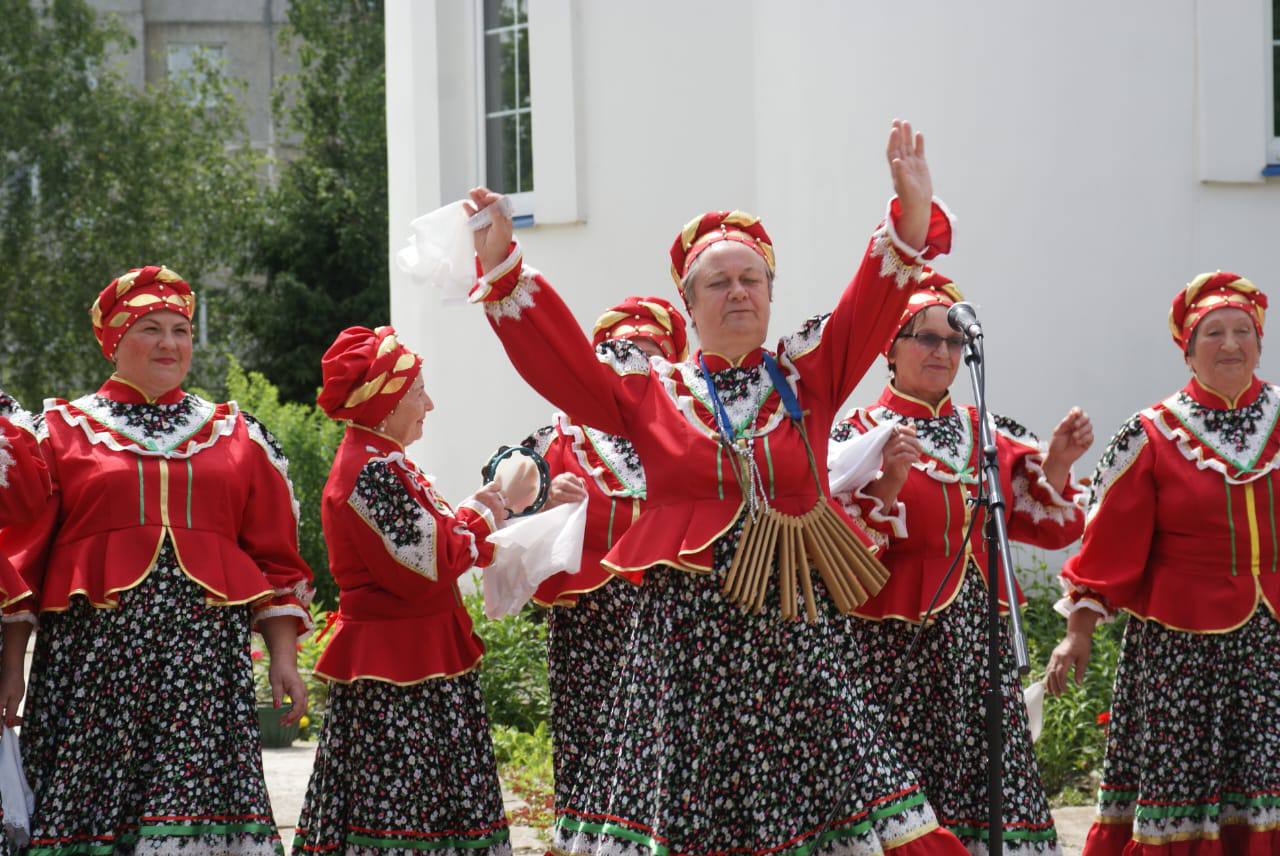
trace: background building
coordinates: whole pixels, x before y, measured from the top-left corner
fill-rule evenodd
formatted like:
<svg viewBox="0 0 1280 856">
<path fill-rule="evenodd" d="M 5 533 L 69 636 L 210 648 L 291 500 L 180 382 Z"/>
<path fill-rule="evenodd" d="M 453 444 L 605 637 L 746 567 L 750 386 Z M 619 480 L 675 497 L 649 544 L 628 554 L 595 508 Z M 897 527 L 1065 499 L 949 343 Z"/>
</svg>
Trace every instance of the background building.
<svg viewBox="0 0 1280 856">
<path fill-rule="evenodd" d="M 674 295 L 666 249 L 683 222 L 709 208 L 740 208 L 759 214 L 775 239 L 778 273 L 772 340 L 834 305 L 891 193 L 882 147 L 893 116 L 908 117 L 926 133 L 937 192 L 959 217 L 954 254 L 939 265 L 978 305 L 987 329 L 991 404 L 1045 435 L 1072 404 L 1083 405 L 1094 417 L 1099 441 L 1081 465 L 1088 469 L 1123 418 L 1181 386 L 1188 374 L 1168 334 L 1166 315 L 1173 293 L 1199 271 L 1235 269 L 1279 298 L 1280 167 L 1280 99 L 1280 0 L 1146 0 L 1037 5 L 1005 0 L 976 3 L 748 2 L 734 4 L 661 0 L 641 4 L 549 0 L 387 0 L 387 50 L 391 252 L 403 246 L 411 217 L 463 196 L 473 184 L 488 181 L 518 192 L 526 261 L 548 275 L 587 327 L 601 310 L 628 293 Z M 475 488 L 482 460 L 500 443 L 514 443 L 549 419 L 551 409 L 518 379 L 477 307 L 443 307 L 392 265 L 392 316 L 407 341 L 424 352 L 427 386 L 437 404 L 417 453 L 452 497 Z M 876 395 L 886 375 L 877 365 L 853 397 L 864 403 Z M 1261 372 L 1279 381 L 1269 348 Z"/>
<path fill-rule="evenodd" d="M 243 87 L 236 93 L 243 107 L 251 144 L 277 159 L 288 159 L 292 152 L 288 139 L 280 140 L 272 110 L 273 93 L 282 76 L 297 73 L 296 57 L 279 46 L 279 31 L 286 24 L 287 0 L 90 0 L 90 4 L 103 16 L 114 16 L 134 38 L 134 48 L 120 57 L 126 79 L 135 84 L 153 83 L 190 68 L 197 53 L 224 66 L 229 76 Z M 277 165 L 268 160 L 268 180 L 273 180 Z"/>
</svg>

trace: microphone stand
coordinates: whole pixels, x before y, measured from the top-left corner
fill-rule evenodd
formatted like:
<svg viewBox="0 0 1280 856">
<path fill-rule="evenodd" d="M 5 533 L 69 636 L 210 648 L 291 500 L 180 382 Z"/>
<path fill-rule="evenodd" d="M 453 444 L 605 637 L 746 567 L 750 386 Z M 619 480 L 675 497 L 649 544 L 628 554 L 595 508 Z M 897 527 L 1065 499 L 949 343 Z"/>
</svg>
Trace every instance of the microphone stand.
<svg viewBox="0 0 1280 856">
<path fill-rule="evenodd" d="M 1005 502 L 1000 482 L 997 448 L 987 410 L 985 394 L 985 366 L 981 331 L 967 332 L 964 359 L 969 371 L 978 412 L 979 441 L 981 452 L 981 482 L 975 504 L 986 508 L 985 533 L 987 552 L 988 624 L 988 687 L 985 699 L 988 753 L 988 791 L 989 801 L 988 846 L 989 856 L 1003 856 L 1003 798 L 1002 789 L 1003 767 L 1003 678 L 1001 664 L 999 593 L 1002 584 L 1008 595 L 1012 642 L 1019 675 L 1029 672 L 1029 657 L 1015 594 L 1016 590 L 1005 517 Z"/>
</svg>

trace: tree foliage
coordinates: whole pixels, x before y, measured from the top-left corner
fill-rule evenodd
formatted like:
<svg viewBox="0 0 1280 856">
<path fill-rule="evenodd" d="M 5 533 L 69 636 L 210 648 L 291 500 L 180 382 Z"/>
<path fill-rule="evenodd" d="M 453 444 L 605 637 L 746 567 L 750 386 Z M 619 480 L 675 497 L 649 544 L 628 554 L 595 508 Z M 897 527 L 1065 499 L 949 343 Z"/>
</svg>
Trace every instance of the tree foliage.
<svg viewBox="0 0 1280 856">
<path fill-rule="evenodd" d="M 257 173 L 261 160 L 247 147 L 247 131 L 230 86 L 217 69 L 203 63 L 191 76 L 138 89 L 125 80 L 109 58 L 133 45 L 129 36 L 110 19 L 100 19 L 85 0 L 0 0 L 0 191 L 0 381 L 32 407 L 48 394 L 77 395 L 95 388 L 108 369 L 94 341 L 87 311 L 100 288 L 127 268 L 163 262 L 189 280 L 202 300 L 217 299 L 204 284 L 224 266 L 239 267 L 246 256 L 261 206 Z M 220 388 L 222 366 L 203 356 L 195 361 L 194 382 Z M 207 352 L 221 353 L 227 346 L 215 329 Z"/>
<path fill-rule="evenodd" d="M 265 285 L 248 285 L 239 292 L 239 309 L 252 361 L 277 383 L 284 398 L 311 401 L 320 382 L 320 355 L 342 328 L 356 324 L 373 327 L 387 322 L 389 315 L 383 3 L 358 0 L 291 0 L 285 37 L 297 53 L 301 71 L 276 97 L 285 130 L 300 139 L 300 156 L 285 166 L 255 253 L 255 269 L 265 273 Z"/>
</svg>

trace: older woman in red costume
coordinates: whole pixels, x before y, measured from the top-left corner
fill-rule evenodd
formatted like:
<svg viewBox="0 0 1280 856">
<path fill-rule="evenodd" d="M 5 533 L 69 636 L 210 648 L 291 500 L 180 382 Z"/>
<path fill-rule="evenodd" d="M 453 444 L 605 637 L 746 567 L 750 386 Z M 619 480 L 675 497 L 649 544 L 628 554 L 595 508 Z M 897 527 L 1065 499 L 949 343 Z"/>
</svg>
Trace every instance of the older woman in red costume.
<svg viewBox="0 0 1280 856">
<path fill-rule="evenodd" d="M 1062 575 L 1070 594 L 1060 606 L 1069 613 L 1067 635 L 1052 656 L 1046 681 L 1051 692 L 1062 692 L 1071 673 L 1079 681 L 1088 663 L 1092 631 L 1099 620 L 1127 611 L 1129 618 L 1115 682 L 1097 816 L 1084 849 L 1085 854 L 1272 854 L 1280 852 L 1280 562 L 1277 527 L 1280 522 L 1280 388 L 1257 378 L 1266 295 L 1235 273 L 1216 272 L 1199 276 L 1175 297 L 1170 315 L 1171 332 L 1193 377 L 1180 391 L 1131 417 L 1115 435 L 1098 463 L 1081 552 L 1067 561 Z"/>
<path fill-rule="evenodd" d="M 553 424 L 534 433 L 523 444 L 544 455 L 553 474 L 572 476 L 584 486 L 589 502 L 581 568 L 576 574 L 558 574 L 545 581 L 534 595 L 535 602 L 549 608 L 548 660 L 555 773 L 556 806 L 573 804 L 573 794 L 607 772 L 613 761 L 602 753 L 609 744 L 606 736 L 617 727 L 613 708 L 615 673 L 625 652 L 635 612 L 636 587 L 619 580 L 600 563 L 640 515 L 645 497 L 645 478 L 638 454 L 629 439 L 573 422 L 566 414 L 556 413 Z M 632 296 L 603 313 L 593 327 L 592 345 L 603 353 L 630 344 L 649 357 L 677 363 L 688 357 L 684 315 L 664 298 Z"/>
<path fill-rule="evenodd" d="M 576 422 L 631 440 L 647 477 L 643 512 L 601 561 L 608 571 L 642 582 L 617 675 L 606 755 L 612 762 L 559 808 L 551 846 L 559 853 L 824 853 L 964 854 L 964 847 L 938 823 L 914 776 L 885 742 L 872 742 L 872 712 L 851 697 L 841 614 L 883 581 L 883 571 L 830 498 L 826 478 L 826 438 L 838 410 L 892 331 L 926 259 L 949 249 L 949 217 L 935 204 L 922 141 L 905 123 L 894 123 L 888 150 L 897 197 L 867 246 L 861 264 L 829 315 L 815 317 L 771 351 L 765 349 L 775 266 L 772 243 L 759 220 L 743 212 L 710 212 L 687 223 L 671 247 L 673 273 L 702 342 L 702 350 L 685 362 L 649 357 L 625 342 L 604 342 L 597 353 L 546 279 L 524 264 L 508 219 L 495 207 L 494 225 L 476 236 L 483 277 L 474 292 L 520 374 Z M 482 188 L 471 195 L 476 207 L 490 206 L 500 197 Z"/>
<path fill-rule="evenodd" d="M 969 531 L 980 456 L 976 407 L 953 404 L 949 392 L 959 367 L 963 338 L 947 325 L 947 309 L 963 297 L 950 279 L 926 270 L 883 350 L 892 378 L 873 406 L 854 410 L 831 434 L 837 442 L 888 422 L 899 432 L 886 447 L 882 476 L 843 499 L 851 515 L 889 549 L 884 560 L 892 575 L 883 589 L 854 612 L 852 655 L 869 668 L 875 698 L 892 708 L 902 727 L 894 730 L 899 750 L 919 774 L 940 821 L 974 852 L 984 852 L 988 840 L 985 697 L 987 683 L 987 556 L 982 519 Z M 1010 538 L 1047 549 L 1062 549 L 1079 538 L 1084 522 L 1083 489 L 1070 478 L 1070 467 L 1093 442 L 1088 416 L 1074 408 L 1058 425 L 1046 447 L 1011 418 L 993 415 Z M 1061 852 L 1036 764 L 1018 679 L 1005 638 L 1005 657 L 1004 852 L 1023 854 L 1051 854 Z M 939 598 L 914 660 L 898 668 L 936 594 Z M 963 554 L 942 592 L 937 590 L 959 554 Z M 1002 608 L 1009 609 L 1007 593 L 1001 596 Z"/>
<path fill-rule="evenodd" d="M 310 629 L 311 572 L 298 553 L 296 507 L 280 447 L 262 425 L 231 402 L 213 403 L 181 390 L 191 361 L 194 295 L 187 283 L 167 267 L 149 266 L 129 271 L 104 288 L 92 307 L 93 332 L 115 371 L 97 391 L 76 400 L 49 399 L 36 431 L 52 478 L 52 494 L 33 523 L 5 530 L 2 545 L 34 595 L 5 607 L 5 648 L 21 652 L 35 623 L 40 623 L 22 737 L 23 761 L 35 797 L 30 852 L 51 855 L 159 849 L 274 855 L 279 843 L 263 776 L 249 646 L 251 626 L 261 632 L 269 647 L 271 683 L 278 703 L 285 694 L 294 700 L 286 721 L 298 719 L 306 709 L 306 691 L 296 667 L 296 637 Z M 21 656 L 5 656 L 0 678 L 8 718 L 22 695 Z"/>
<path fill-rule="evenodd" d="M 469 569 L 490 564 L 495 548 L 485 540 L 507 512 L 496 486 L 489 484 L 454 509 L 439 495 L 431 481 L 406 455 L 406 448 L 421 437 L 426 414 L 434 408 L 424 386 L 420 357 L 399 341 L 392 327 L 351 327 L 341 333 L 323 356 L 320 408 L 347 426 L 324 491 L 321 513 L 331 570 L 341 592 L 333 635 L 315 671 L 332 685 L 330 704 L 294 843 L 295 853 L 353 852 L 412 853 L 428 850 L 482 854 L 510 854 L 509 835 L 483 700 L 474 671 L 484 650 L 461 599 L 457 579 Z"/>
</svg>

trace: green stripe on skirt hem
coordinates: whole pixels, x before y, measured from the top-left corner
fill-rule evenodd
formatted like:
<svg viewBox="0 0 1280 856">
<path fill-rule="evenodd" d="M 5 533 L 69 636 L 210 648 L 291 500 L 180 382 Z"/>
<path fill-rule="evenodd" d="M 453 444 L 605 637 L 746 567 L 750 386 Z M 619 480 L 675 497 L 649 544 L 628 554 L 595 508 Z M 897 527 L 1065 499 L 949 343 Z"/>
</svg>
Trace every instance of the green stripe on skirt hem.
<svg viewBox="0 0 1280 856">
<path fill-rule="evenodd" d="M 270 824 L 249 823 L 245 824 L 160 824 L 140 826 L 136 832 L 111 837 L 110 841 L 100 843 L 80 842 L 48 846 L 32 846 L 25 851 L 28 856 L 110 856 L 119 846 L 136 844 L 141 838 L 160 837 L 191 837 L 207 835 L 223 836 L 236 834 L 259 835 L 271 838 L 274 850 L 283 856 L 283 846 L 279 840 L 276 828 Z"/>
</svg>

